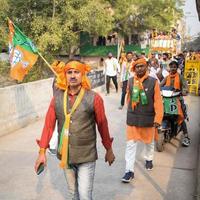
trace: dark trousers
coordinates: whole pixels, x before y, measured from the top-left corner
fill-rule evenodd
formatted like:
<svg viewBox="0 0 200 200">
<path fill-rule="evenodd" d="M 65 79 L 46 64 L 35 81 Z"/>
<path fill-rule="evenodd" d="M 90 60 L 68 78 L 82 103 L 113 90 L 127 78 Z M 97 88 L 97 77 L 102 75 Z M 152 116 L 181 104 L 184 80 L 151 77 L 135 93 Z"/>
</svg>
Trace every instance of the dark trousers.
<svg viewBox="0 0 200 200">
<path fill-rule="evenodd" d="M 182 130 L 184 135 L 187 135 L 188 133 L 187 126 L 185 120 L 184 120 L 181 125 L 181 130 Z"/>
<path fill-rule="evenodd" d="M 184 116 L 185 119 L 184 120 L 181 125 L 181 130 L 182 130 L 184 135 L 187 135 L 188 133 L 187 126 L 185 120 L 186 118 L 188 120 L 187 110 L 183 97 L 181 97 L 180 100 L 181 106 Z"/>
<path fill-rule="evenodd" d="M 106 75 L 106 89 L 108 94 L 110 91 L 110 80 L 111 78 L 115 86 L 117 92 L 118 90 L 118 85 L 117 80 L 117 76 L 110 76 Z"/>
<path fill-rule="evenodd" d="M 124 81 L 122 83 L 122 88 L 121 101 L 121 106 L 124 106 L 126 93 L 127 91 L 127 86 L 128 80 Z"/>
</svg>

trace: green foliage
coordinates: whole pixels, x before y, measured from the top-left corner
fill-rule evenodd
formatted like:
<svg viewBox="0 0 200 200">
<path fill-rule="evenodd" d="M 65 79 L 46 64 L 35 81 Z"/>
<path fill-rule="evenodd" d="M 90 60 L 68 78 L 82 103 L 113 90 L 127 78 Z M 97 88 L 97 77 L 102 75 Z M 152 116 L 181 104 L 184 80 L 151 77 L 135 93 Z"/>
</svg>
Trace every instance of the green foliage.
<svg viewBox="0 0 200 200">
<path fill-rule="evenodd" d="M 6 17 L 8 17 L 33 41 L 40 51 L 47 59 L 51 63 L 52 59 L 48 59 L 63 52 L 66 54 L 71 55 L 76 53 L 78 49 L 82 44 L 80 40 L 80 34 L 85 32 L 92 36 L 105 36 L 114 30 L 118 32 L 123 36 L 132 33 L 139 33 L 143 31 L 155 28 L 162 31 L 169 31 L 176 21 L 183 14 L 179 6 L 183 4 L 183 0 L 101 0 L 25 0 L 0 0 L 0 47 L 7 46 L 7 38 L 8 31 Z M 44 77 L 49 75 L 48 69 L 43 61 L 39 61 L 33 68 L 27 77 L 25 81 Z"/>
<path fill-rule="evenodd" d="M 7 25 L 6 21 L 7 22 L 6 18 L 8 13 L 8 10 L 9 6 L 7 0 L 0 0 L 0 6 L 1 4 L 0 9 L 0 53 L 3 48 L 7 48 L 7 38 L 8 36 Z"/>
<path fill-rule="evenodd" d="M 80 32 L 86 32 L 92 35 L 105 35 L 112 30 L 113 26 L 112 21 L 112 17 L 106 9 L 109 5 L 106 1 L 100 0 L 39 0 L 26 0 L 28 1 L 20 0 L 0 0 L 0 3 L 5 1 L 7 5 L 8 5 L 6 9 L 2 9 L 3 15 L 6 16 L 6 15 L 18 25 L 24 33 L 28 36 L 34 41 L 41 52 L 47 52 L 52 55 L 56 53 L 56 54 L 63 50 L 67 53 L 70 54 L 73 48 L 79 46 L 79 36 Z M 3 10 L 7 10 L 7 12 L 3 12 Z M 6 35 L 5 33 L 2 35 Z M 0 14 L 1 16 L 1 9 Z"/>
<path fill-rule="evenodd" d="M 127 35 L 130 33 L 138 33 L 142 32 L 146 30 L 156 29 L 160 31 L 171 31 L 171 29 L 174 25 L 178 18 L 179 19 L 182 15 L 182 9 L 180 9 L 180 5 L 181 1 L 180 0 L 178 7 L 177 5 L 177 1 L 175 0 L 116 0 L 115 7 L 114 6 L 116 24 L 118 24 L 117 29 L 122 35 Z"/>
<path fill-rule="evenodd" d="M 0 38 L 1 43 L 7 44 L 8 31 L 6 17 L 8 17 L 32 40 L 43 55 L 51 64 L 52 59 L 48 58 L 65 51 L 65 54 L 75 54 L 80 43 L 80 32 L 86 32 L 92 35 L 106 35 L 112 28 L 112 17 L 105 8 L 110 4 L 102 0 L 96 0 L 98 1 L 90 0 L 36 0 L 0 0 L 1 5 L 5 3 L 6 7 L 0 9 L 0 17 L 4 18 L 3 22 L 0 26 L 0 33 L 6 38 Z M 26 77 L 23 82 L 35 80 L 49 76 L 51 73 L 46 65 L 43 61 L 37 61 L 37 62 Z"/>
<path fill-rule="evenodd" d="M 6 16 L 10 17 L 23 31 L 27 35 L 35 42 L 40 51 L 45 52 L 52 55 L 61 51 L 64 51 L 69 54 L 74 53 L 80 44 L 81 46 L 79 36 L 81 32 L 86 32 L 93 36 L 105 36 L 114 29 L 121 33 L 122 36 L 132 33 L 139 33 L 145 30 L 152 29 L 154 28 L 163 31 L 169 31 L 176 21 L 178 19 L 182 16 L 182 11 L 179 6 L 184 4 L 183 0 L 117 0 L 44 0 L 37 1 L 39 0 L 0 0 L 1 5 L 3 5 L 0 9 L 0 17 L 1 21 L 0 28 L 0 33 L 4 36 L 0 38 L 1 43 L 5 44 L 6 38 L 5 20 Z M 113 11 L 114 15 L 109 12 L 109 8 Z"/>
<path fill-rule="evenodd" d="M 45 21 L 42 16 L 38 16 L 34 18 L 31 24 L 32 28 L 32 37 L 35 38 L 35 43 L 36 43 L 39 50 L 43 52 L 47 51 L 47 52 L 51 53 L 55 53 L 59 52 L 60 47 L 62 44 L 62 32 L 59 25 L 59 19 L 55 18 Z"/>
<path fill-rule="evenodd" d="M 8 76 L 10 70 L 10 66 L 8 62 L 2 61 L 0 61 L 0 75 L 3 76 Z"/>
</svg>

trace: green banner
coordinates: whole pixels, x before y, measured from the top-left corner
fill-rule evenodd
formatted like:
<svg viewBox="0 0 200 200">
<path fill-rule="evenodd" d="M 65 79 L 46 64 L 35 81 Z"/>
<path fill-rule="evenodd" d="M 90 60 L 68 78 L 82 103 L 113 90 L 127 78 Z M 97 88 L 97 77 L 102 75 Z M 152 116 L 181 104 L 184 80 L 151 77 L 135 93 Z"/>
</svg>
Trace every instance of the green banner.
<svg viewBox="0 0 200 200">
<path fill-rule="evenodd" d="M 32 53 L 36 54 L 38 51 L 37 49 L 29 38 L 24 35 L 24 33 L 22 33 L 20 29 L 15 25 L 13 23 L 14 29 L 14 34 L 13 41 L 12 41 L 15 48 L 18 45 L 22 47 L 24 49 Z"/>
<path fill-rule="evenodd" d="M 178 115 L 178 111 L 177 98 L 175 97 L 173 98 L 164 98 L 164 112 L 171 115 Z"/>
</svg>

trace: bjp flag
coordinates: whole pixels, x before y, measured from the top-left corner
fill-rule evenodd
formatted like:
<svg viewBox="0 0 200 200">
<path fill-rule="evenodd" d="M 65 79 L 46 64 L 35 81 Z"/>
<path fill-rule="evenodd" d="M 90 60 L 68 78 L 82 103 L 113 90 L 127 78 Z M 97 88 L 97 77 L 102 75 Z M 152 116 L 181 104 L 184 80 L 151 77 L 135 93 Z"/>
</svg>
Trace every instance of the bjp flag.
<svg viewBox="0 0 200 200">
<path fill-rule="evenodd" d="M 10 74 L 11 78 L 21 81 L 25 78 L 24 77 L 29 71 L 35 63 L 37 61 L 38 55 L 38 51 L 37 49 L 29 38 L 25 36 L 17 26 L 9 19 L 8 18 L 9 32 L 9 60 L 11 65 L 11 69 Z"/>
</svg>

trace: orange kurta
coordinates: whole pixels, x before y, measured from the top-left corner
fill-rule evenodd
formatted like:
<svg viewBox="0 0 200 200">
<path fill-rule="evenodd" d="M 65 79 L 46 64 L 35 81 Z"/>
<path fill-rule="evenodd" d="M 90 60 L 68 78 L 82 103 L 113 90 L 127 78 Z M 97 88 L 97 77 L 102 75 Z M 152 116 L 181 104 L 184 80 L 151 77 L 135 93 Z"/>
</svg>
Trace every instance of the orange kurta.
<svg viewBox="0 0 200 200">
<path fill-rule="evenodd" d="M 127 125 L 126 133 L 127 137 L 127 140 L 139 140 L 145 143 L 151 143 L 153 139 L 158 140 L 158 132 L 156 128 L 154 127 L 141 127 L 131 126 Z M 162 123 L 163 113 L 163 104 L 159 85 L 157 81 L 156 82 L 154 90 L 154 105 L 155 113 L 154 122 L 160 124 Z M 128 98 L 127 100 L 129 104 L 130 98 L 130 94 L 128 94 Z M 128 92 L 129 93 L 129 89 Z"/>
</svg>

